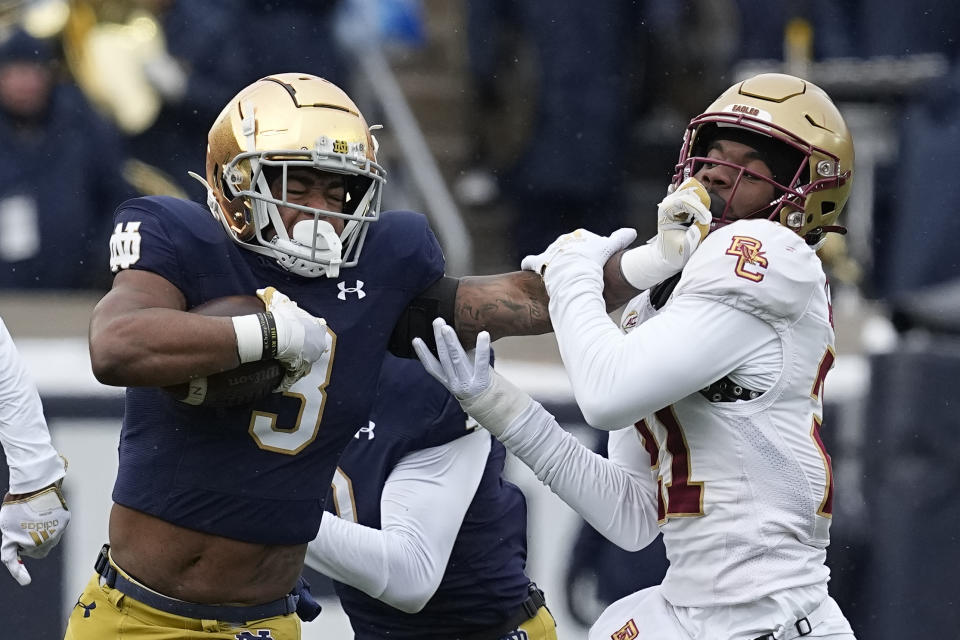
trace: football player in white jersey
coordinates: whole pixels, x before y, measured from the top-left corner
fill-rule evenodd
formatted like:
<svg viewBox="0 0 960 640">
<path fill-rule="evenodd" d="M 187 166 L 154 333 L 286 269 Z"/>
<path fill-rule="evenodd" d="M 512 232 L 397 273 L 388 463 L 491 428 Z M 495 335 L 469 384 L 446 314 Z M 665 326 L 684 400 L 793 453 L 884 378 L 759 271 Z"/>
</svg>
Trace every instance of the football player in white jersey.
<svg viewBox="0 0 960 640">
<path fill-rule="evenodd" d="M 38 390 L 30 376 L 7 328 L 0 317 L 0 444 L 9 468 L 9 489 L 0 503 L 0 561 L 21 586 L 29 585 L 32 579 L 21 557 L 44 558 L 59 542 L 71 518 L 61 487 L 66 470 L 66 461 L 52 445 Z"/>
<path fill-rule="evenodd" d="M 851 136 L 837 108 L 822 90 L 801 78 L 765 73 L 735 84 L 689 124 L 671 190 L 658 209 L 659 234 L 653 242 L 624 252 L 619 262 L 625 279 L 643 292 L 626 307 L 619 326 L 607 316 L 601 295 L 603 262 L 634 239 L 629 229 L 602 238 L 581 229 L 558 239 L 542 254 L 525 258 L 523 267 L 542 273 L 550 297 L 549 312 L 576 399 L 590 425 L 610 431 L 609 460 L 598 457 L 567 434 L 541 406 L 489 368 L 487 340 L 478 341 L 474 356 L 466 355 L 451 328 L 435 321 L 440 360 L 415 341 L 420 360 L 459 398 L 464 408 L 536 472 L 537 476 L 606 536 L 626 549 L 642 549 L 662 530 L 670 564 L 663 584 L 629 595 L 609 607 L 591 629 L 590 639 L 732 640 L 853 639 L 853 631 L 827 589 L 829 571 L 825 564 L 834 492 L 829 456 L 820 437 L 824 379 L 836 359 L 829 290 L 816 250 L 836 224 L 851 187 L 854 154 Z M 664 282 L 664 261 L 653 258 L 673 253 L 678 275 Z"/>
</svg>

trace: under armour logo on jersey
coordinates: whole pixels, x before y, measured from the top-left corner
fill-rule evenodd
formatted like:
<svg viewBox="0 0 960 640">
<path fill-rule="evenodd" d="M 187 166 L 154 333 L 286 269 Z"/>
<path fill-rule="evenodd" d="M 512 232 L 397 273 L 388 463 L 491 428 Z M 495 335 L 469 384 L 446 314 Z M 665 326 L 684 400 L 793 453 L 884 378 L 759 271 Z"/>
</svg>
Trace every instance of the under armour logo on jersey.
<svg viewBox="0 0 960 640">
<path fill-rule="evenodd" d="M 368 441 L 374 439 L 375 437 L 374 431 L 375 427 L 375 423 L 370 420 L 368 426 L 362 427 L 355 433 L 354 438 L 359 440 L 361 434 L 366 434 L 366 438 Z"/>
<path fill-rule="evenodd" d="M 356 293 L 358 298 L 361 299 L 367 295 L 362 289 L 365 282 L 357 280 L 355 287 L 347 287 L 343 281 L 338 282 L 338 287 L 340 291 L 337 297 L 342 300 L 346 300 L 347 298 L 346 293 Z"/>
<path fill-rule="evenodd" d="M 529 640 L 529 636 L 526 631 L 520 629 L 516 629 L 502 636 L 500 640 Z"/>
<path fill-rule="evenodd" d="M 254 635 L 247 630 L 235 635 L 235 640 L 274 640 L 271 630 L 256 630 L 256 635 Z"/>
<path fill-rule="evenodd" d="M 74 605 L 84 608 L 83 618 L 89 618 L 91 615 L 91 611 L 97 607 L 96 602 L 92 602 L 90 605 L 86 605 L 78 599 L 77 603 Z"/>
<path fill-rule="evenodd" d="M 121 269 L 125 269 L 136 263 L 140 257 L 140 251 L 141 237 L 139 231 L 141 221 L 131 221 L 124 223 L 118 223 L 110 239 L 110 267 L 112 272 L 116 272 Z"/>
</svg>

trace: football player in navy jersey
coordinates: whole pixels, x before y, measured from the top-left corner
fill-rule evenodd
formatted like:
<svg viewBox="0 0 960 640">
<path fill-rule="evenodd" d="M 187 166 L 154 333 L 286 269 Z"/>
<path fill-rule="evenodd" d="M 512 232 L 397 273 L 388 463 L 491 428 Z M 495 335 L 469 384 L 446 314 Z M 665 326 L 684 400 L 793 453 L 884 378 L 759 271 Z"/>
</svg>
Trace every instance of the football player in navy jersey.
<svg viewBox="0 0 960 640">
<path fill-rule="evenodd" d="M 549 333 L 548 300 L 540 274 L 524 272 L 456 279 L 444 276 L 444 256 L 423 215 L 407 211 L 379 212 L 384 175 L 369 128 L 353 101 L 335 85 L 308 74 L 288 73 L 266 77 L 241 90 L 224 108 L 209 132 L 206 169 L 207 206 L 171 197 L 134 198 L 117 208 L 110 245 L 114 284 L 94 310 L 89 328 L 92 371 L 102 383 L 127 387 L 108 539 L 67 626 L 66 638 L 78 640 L 114 637 L 122 630 L 128 637 L 292 640 L 300 637 L 296 607 L 309 599 L 297 589 L 307 545 L 316 536 L 338 458 L 356 431 L 369 417 L 381 361 L 387 351 L 413 358 L 411 339 L 420 335 L 432 342 L 431 319 L 443 316 L 468 346 L 482 329 L 495 337 Z M 264 400 L 226 408 L 186 405 L 161 388 L 237 368 L 241 363 L 277 359 L 287 371 L 281 385 Z M 674 273 L 668 243 L 648 244 L 607 260 L 636 236 L 627 232 L 601 248 L 594 258 L 607 265 L 605 295 L 613 308 L 637 293 L 621 270 Z M 220 318 L 187 311 L 215 298 L 256 293 L 264 300 L 265 311 Z M 678 231 L 678 237 L 701 234 L 695 227 Z"/>
<path fill-rule="evenodd" d="M 384 638 L 437 639 L 527 637 L 533 640 L 556 639 L 556 626 L 540 592 L 525 574 L 526 548 L 526 502 L 519 488 L 501 478 L 506 449 L 466 415 L 455 398 L 415 361 L 387 355 L 380 376 L 380 385 L 369 423 L 358 431 L 340 458 L 318 536 L 307 547 L 307 565 L 331 577 L 358 640 Z"/>
</svg>

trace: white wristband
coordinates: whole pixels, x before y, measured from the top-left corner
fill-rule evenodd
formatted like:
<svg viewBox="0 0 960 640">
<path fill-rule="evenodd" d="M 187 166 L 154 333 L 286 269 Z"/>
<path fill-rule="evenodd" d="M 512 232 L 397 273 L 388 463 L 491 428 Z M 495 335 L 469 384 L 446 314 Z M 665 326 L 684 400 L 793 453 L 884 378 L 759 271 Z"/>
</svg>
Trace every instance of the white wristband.
<svg viewBox="0 0 960 640">
<path fill-rule="evenodd" d="M 240 316 L 232 316 L 236 336 L 238 353 L 241 364 L 249 362 L 261 360 L 263 356 L 263 333 L 258 313 Z"/>
<path fill-rule="evenodd" d="M 666 263 L 659 254 L 655 243 L 649 243 L 628 250 L 621 257 L 621 273 L 629 284 L 641 291 L 645 290 L 677 273 L 678 269 Z"/>
<path fill-rule="evenodd" d="M 501 376 L 495 370 L 491 370 L 491 383 L 484 391 L 474 397 L 460 400 L 461 405 L 465 412 L 473 418 L 483 427 L 495 436 L 499 436 L 508 425 L 533 401 L 531 397 Z"/>
</svg>

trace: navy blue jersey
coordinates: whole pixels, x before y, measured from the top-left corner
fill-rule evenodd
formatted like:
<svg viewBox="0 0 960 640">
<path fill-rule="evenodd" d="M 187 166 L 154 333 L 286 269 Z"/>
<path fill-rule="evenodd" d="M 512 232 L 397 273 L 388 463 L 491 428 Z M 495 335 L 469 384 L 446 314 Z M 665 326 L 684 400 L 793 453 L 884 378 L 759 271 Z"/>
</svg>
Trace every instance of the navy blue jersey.
<svg viewBox="0 0 960 640">
<path fill-rule="evenodd" d="M 334 585 L 358 639 L 389 638 L 448 639 L 501 623 L 526 600 L 529 581 L 524 572 L 526 556 L 526 503 L 519 488 L 501 478 L 506 449 L 495 439 L 479 485 L 465 516 L 439 588 L 421 612 L 409 615 L 340 582 Z M 396 464 L 408 453 L 443 444 L 467 434 L 473 426 L 453 396 L 427 373 L 418 361 L 388 356 L 384 362 L 377 398 L 368 426 L 359 431 L 340 459 L 337 479 L 351 487 L 353 519 L 366 526 L 380 529 L 380 500 L 384 484 Z M 334 501 L 328 499 L 328 509 L 333 511 Z"/>
<path fill-rule="evenodd" d="M 423 215 L 408 212 L 386 212 L 369 229 L 361 259 L 357 267 L 342 270 L 339 278 L 305 278 L 287 273 L 273 259 L 236 246 L 207 208 L 195 203 L 165 196 L 129 200 L 116 212 L 113 243 L 124 242 L 120 267 L 147 270 L 163 276 L 183 292 L 188 308 L 220 296 L 255 293 L 255 289 L 273 285 L 314 316 L 325 318 L 334 337 L 332 350 L 314 364 L 311 373 L 283 394 L 274 394 L 249 406 L 221 409 L 187 406 L 157 388 L 128 388 L 119 451 L 119 470 L 113 494 L 114 501 L 187 528 L 260 544 L 297 544 L 312 541 L 318 530 L 331 477 L 343 448 L 370 414 L 381 362 L 394 325 L 409 301 L 442 276 L 444 263 L 441 250 Z"/>
</svg>

